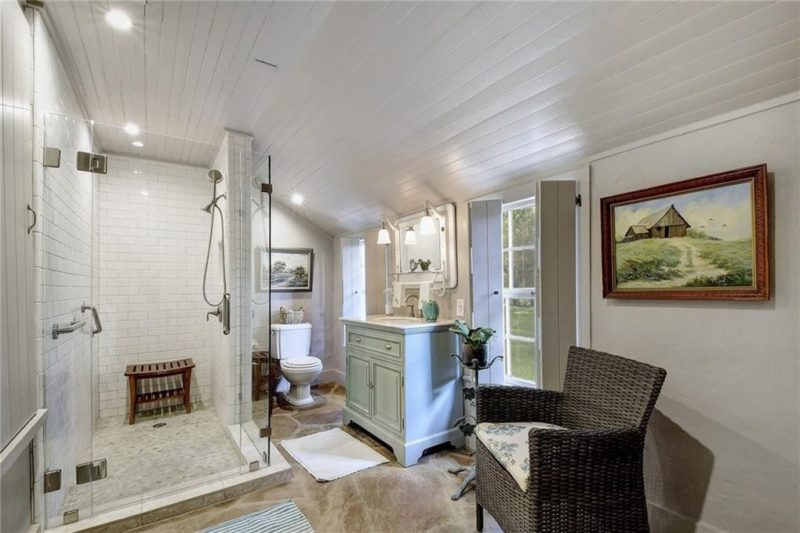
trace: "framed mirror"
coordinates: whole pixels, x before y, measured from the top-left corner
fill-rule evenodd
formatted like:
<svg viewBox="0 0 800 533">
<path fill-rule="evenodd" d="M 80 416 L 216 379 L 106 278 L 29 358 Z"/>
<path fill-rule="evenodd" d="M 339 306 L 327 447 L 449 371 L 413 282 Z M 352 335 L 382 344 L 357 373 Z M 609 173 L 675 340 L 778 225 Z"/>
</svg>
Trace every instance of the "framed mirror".
<svg viewBox="0 0 800 533">
<path fill-rule="evenodd" d="M 396 223 L 397 229 L 394 240 L 395 246 L 395 272 L 405 275 L 418 275 L 420 279 L 431 278 L 437 274 L 444 277 L 446 288 L 454 288 L 457 284 L 456 251 L 455 204 L 447 203 L 436 207 L 437 214 L 432 212 L 435 232 L 423 234 L 422 219 L 427 213 L 423 210 L 400 218 Z"/>
</svg>

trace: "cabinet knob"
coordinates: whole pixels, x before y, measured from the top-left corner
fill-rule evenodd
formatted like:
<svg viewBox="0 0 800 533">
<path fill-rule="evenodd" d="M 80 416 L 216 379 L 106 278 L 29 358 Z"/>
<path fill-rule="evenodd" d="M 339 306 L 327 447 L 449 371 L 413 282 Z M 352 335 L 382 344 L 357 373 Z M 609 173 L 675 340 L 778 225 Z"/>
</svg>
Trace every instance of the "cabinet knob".
<svg viewBox="0 0 800 533">
<path fill-rule="evenodd" d="M 359 343 L 362 342 L 362 338 L 361 337 L 357 337 L 356 336 L 355 341 Z"/>
<path fill-rule="evenodd" d="M 385 344 L 385 349 L 390 350 L 392 349 L 392 346 L 389 344 Z"/>
<path fill-rule="evenodd" d="M 368 386 L 368 388 L 373 389 L 373 387 L 374 387 L 372 383 L 369 383 Z"/>
</svg>

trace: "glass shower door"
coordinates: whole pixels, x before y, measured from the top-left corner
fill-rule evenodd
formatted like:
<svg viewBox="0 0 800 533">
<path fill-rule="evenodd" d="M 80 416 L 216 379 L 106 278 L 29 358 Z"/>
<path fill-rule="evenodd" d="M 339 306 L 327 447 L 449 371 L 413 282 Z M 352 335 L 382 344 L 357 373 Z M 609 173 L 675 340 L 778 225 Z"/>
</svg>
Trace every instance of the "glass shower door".
<svg viewBox="0 0 800 533">
<path fill-rule="evenodd" d="M 38 190 L 42 197 L 42 235 L 37 245 L 36 262 L 40 292 L 38 315 L 39 333 L 44 375 L 44 404 L 48 411 L 44 428 L 45 490 L 44 512 L 46 526 L 51 527 L 93 515 L 93 493 L 90 484 L 84 482 L 102 467 L 94 464 L 93 441 L 96 402 L 95 361 L 98 340 L 92 333 L 94 327 L 91 309 L 94 305 L 95 290 L 93 274 L 97 259 L 95 252 L 95 174 L 78 169 L 78 153 L 90 154 L 94 151 L 93 128 L 91 122 L 48 114 L 44 118 L 44 164 L 41 186 Z"/>
<path fill-rule="evenodd" d="M 255 426 L 252 414 L 252 351 L 250 330 L 240 326 L 249 322 L 251 305 L 250 284 L 241 283 L 253 265 L 240 251 L 250 237 L 250 213 L 242 209 L 240 192 L 249 190 L 250 175 L 237 166 L 243 158 L 214 146 L 142 132 L 133 140 L 122 128 L 49 114 L 44 123 L 43 234 L 39 264 L 42 289 L 40 331 L 45 371 L 44 398 L 49 412 L 44 433 L 44 462 L 48 475 L 45 509 L 47 528 L 115 511 L 136 515 L 168 498 L 173 502 L 201 486 L 211 491 L 219 482 L 268 465 L 269 455 L 268 423 Z M 231 298 L 231 330 L 227 336 L 214 306 L 227 292 Z M 160 372 L 160 376 L 129 380 L 132 371 Z M 191 374 L 173 371 L 178 362 L 191 368 Z M 213 169 L 223 174 L 216 183 L 208 179 Z"/>
</svg>

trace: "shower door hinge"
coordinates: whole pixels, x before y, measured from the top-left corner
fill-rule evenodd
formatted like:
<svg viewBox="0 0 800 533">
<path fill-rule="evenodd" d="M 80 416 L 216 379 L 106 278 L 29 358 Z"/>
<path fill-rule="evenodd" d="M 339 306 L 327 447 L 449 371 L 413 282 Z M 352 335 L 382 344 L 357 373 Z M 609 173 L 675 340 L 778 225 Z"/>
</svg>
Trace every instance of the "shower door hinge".
<svg viewBox="0 0 800 533">
<path fill-rule="evenodd" d="M 273 190 L 273 188 L 272 184 L 266 183 L 262 183 L 261 186 L 261 193 L 272 194 Z"/>
<path fill-rule="evenodd" d="M 44 473 L 44 492 L 47 493 L 60 490 L 61 486 L 61 469 L 55 470 L 49 470 Z"/>
<path fill-rule="evenodd" d="M 272 435 L 272 431 L 271 426 L 267 426 L 269 427 L 263 427 L 259 428 L 259 438 L 264 438 L 271 437 Z"/>
<path fill-rule="evenodd" d="M 91 172 L 102 174 L 107 174 L 107 158 L 103 155 L 78 151 L 77 154 L 77 169 L 82 171 Z"/>
<path fill-rule="evenodd" d="M 63 517 L 63 525 L 73 524 L 79 520 L 79 511 L 76 509 L 64 512 Z"/>
<path fill-rule="evenodd" d="M 43 164 L 45 167 L 56 168 L 60 167 L 61 154 L 61 150 L 57 148 L 53 147 L 43 147 Z"/>
<path fill-rule="evenodd" d="M 107 462 L 105 458 L 99 460 L 80 464 L 76 466 L 76 483 L 78 485 L 104 479 L 107 477 Z"/>
</svg>

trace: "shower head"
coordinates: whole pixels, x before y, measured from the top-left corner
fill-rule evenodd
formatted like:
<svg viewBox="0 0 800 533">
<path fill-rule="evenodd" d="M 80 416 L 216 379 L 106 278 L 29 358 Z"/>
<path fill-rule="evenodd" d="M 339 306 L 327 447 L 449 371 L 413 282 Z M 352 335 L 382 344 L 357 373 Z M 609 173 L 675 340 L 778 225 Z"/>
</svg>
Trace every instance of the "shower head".
<svg viewBox="0 0 800 533">
<path fill-rule="evenodd" d="M 209 169 L 208 175 L 209 179 L 213 182 L 218 183 L 223 180 L 223 175 L 220 170 L 215 169 L 211 169 L 210 171 Z"/>
</svg>

